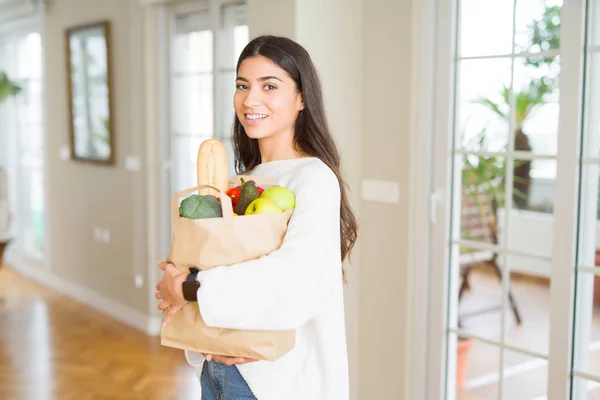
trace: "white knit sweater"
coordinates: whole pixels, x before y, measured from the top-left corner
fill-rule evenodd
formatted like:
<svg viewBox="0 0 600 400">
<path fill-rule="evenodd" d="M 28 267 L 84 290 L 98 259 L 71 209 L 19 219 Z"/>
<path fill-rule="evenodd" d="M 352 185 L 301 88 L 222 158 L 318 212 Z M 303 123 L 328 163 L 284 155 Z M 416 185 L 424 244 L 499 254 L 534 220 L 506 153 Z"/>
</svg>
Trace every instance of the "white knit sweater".
<svg viewBox="0 0 600 400">
<path fill-rule="evenodd" d="M 207 325 L 235 329 L 268 330 L 297 329 L 295 348 L 276 361 L 260 361 L 237 366 L 258 400 L 349 400 L 349 389 L 340 246 L 340 188 L 335 174 L 318 157 L 262 163 L 251 174 L 271 177 L 296 193 L 296 206 L 281 248 L 264 257 L 231 266 L 213 268 L 197 275 L 201 285 L 198 291 L 198 301 L 202 317 Z M 186 351 L 188 361 L 200 376 L 204 357 L 198 353 Z"/>
</svg>

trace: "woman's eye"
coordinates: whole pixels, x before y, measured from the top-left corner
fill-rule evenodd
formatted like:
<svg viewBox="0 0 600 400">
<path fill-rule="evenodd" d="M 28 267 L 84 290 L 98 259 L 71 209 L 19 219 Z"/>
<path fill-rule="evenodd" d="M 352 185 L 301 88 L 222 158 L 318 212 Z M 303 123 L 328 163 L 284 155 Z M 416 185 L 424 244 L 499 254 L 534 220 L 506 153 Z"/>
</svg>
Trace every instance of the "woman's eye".
<svg viewBox="0 0 600 400">
<path fill-rule="evenodd" d="M 265 89 L 267 90 L 271 90 L 276 89 L 276 86 L 270 84 L 266 84 L 268 85 L 265 85 Z"/>
<path fill-rule="evenodd" d="M 247 89 L 247 85 L 243 84 L 236 84 L 236 89 L 241 90 L 245 90 Z"/>
</svg>

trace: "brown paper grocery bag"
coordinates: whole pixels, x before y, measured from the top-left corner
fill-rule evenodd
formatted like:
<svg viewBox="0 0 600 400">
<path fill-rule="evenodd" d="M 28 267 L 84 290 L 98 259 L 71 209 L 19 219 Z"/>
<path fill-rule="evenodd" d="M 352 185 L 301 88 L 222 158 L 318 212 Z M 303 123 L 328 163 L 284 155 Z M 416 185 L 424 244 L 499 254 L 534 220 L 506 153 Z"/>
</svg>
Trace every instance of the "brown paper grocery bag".
<svg viewBox="0 0 600 400">
<path fill-rule="evenodd" d="M 206 270 L 219 265 L 229 265 L 257 258 L 281 247 L 293 209 L 279 214 L 265 214 L 241 216 L 233 216 L 231 200 L 225 193 L 205 184 L 179 192 L 172 198 L 173 240 L 167 261 L 171 262 L 182 272 L 189 273 L 190 267 Z M 205 325 L 200 315 L 198 303 L 190 302 L 177 313 L 171 322 L 161 329 L 161 345 L 205 353 L 268 360 L 276 360 L 295 346 L 295 330 L 285 331 L 260 331 L 238 330 L 210 327 Z M 179 199 L 206 188 L 212 189 L 215 195 L 220 197 L 223 213 L 223 218 L 199 219 L 188 219 L 179 216 Z M 274 181 L 263 177 L 245 176 L 246 181 L 253 180 L 263 188 L 275 185 Z M 229 184 L 234 185 L 240 177 L 234 177 Z"/>
</svg>

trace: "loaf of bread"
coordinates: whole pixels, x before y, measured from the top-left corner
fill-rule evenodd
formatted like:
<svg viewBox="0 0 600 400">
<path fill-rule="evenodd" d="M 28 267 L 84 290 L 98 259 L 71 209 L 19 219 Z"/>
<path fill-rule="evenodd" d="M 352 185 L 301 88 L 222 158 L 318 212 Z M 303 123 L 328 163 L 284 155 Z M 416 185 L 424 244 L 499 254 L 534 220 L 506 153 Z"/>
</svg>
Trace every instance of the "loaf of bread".
<svg viewBox="0 0 600 400">
<path fill-rule="evenodd" d="M 210 185 L 224 192 L 228 191 L 228 167 L 227 163 L 226 150 L 222 142 L 216 139 L 208 139 L 201 144 L 198 151 L 197 164 L 197 173 L 198 185 Z M 213 191 L 204 189 L 199 192 L 200 195 L 209 194 L 217 195 Z"/>
</svg>

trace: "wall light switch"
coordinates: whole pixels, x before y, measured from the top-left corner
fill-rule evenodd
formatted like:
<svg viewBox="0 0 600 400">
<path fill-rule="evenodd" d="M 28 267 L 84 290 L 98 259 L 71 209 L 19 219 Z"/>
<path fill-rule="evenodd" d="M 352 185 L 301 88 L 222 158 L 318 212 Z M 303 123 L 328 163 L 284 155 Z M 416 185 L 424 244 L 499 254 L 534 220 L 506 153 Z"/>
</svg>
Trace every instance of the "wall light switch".
<svg viewBox="0 0 600 400">
<path fill-rule="evenodd" d="M 60 147 L 59 152 L 59 158 L 65 161 L 69 160 L 71 158 L 70 149 L 68 146 L 64 145 Z"/>
<path fill-rule="evenodd" d="M 139 157 L 135 156 L 126 156 L 125 159 L 125 168 L 130 171 L 134 171 L 135 172 L 140 170 L 140 166 L 141 166 Z"/>
<path fill-rule="evenodd" d="M 400 200 L 400 190 L 398 182 L 377 180 L 363 180 L 361 186 L 361 195 L 364 200 L 368 201 L 397 204 Z"/>
<path fill-rule="evenodd" d="M 144 282 L 144 278 L 140 274 L 136 274 L 135 277 L 135 284 L 136 288 L 140 288 L 143 286 Z"/>
</svg>

